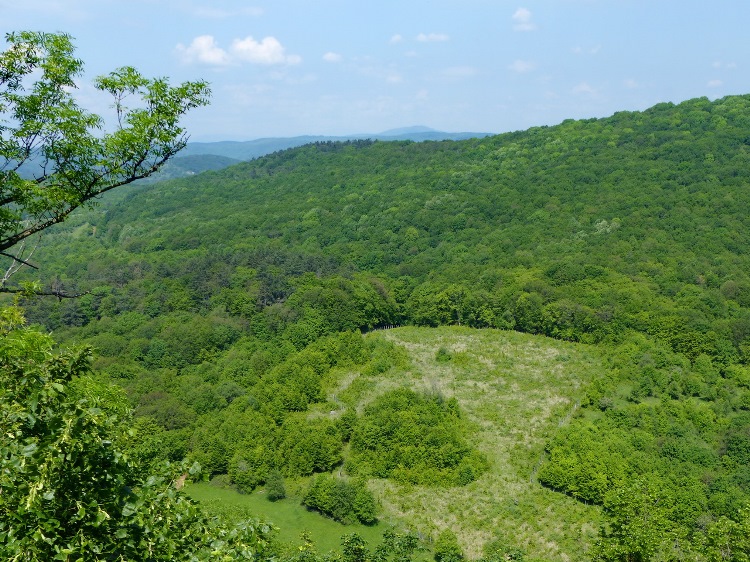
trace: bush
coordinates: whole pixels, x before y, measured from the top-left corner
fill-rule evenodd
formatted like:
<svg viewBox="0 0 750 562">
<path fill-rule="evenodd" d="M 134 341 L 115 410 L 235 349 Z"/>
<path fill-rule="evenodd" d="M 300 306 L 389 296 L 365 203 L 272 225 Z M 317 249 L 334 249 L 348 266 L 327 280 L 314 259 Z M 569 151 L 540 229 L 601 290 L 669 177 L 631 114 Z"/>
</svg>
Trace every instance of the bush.
<svg viewBox="0 0 750 562">
<path fill-rule="evenodd" d="M 351 436 L 352 464 L 360 474 L 368 474 L 382 478 L 389 478 L 421 485 L 465 485 L 474 480 L 486 470 L 486 461 L 483 456 L 468 445 L 462 437 L 463 425 L 457 401 L 453 398 L 446 400 L 441 396 L 419 394 L 407 389 L 399 389 L 387 393 L 378 398 L 357 421 Z"/>
<path fill-rule="evenodd" d="M 435 356 L 436 361 L 441 362 L 449 362 L 452 357 L 450 352 L 446 348 L 441 346 L 436 353 L 436 358 Z"/>
<path fill-rule="evenodd" d="M 436 562 L 461 562 L 464 558 L 464 554 L 458 543 L 456 535 L 449 529 L 444 529 L 439 535 L 435 543 L 434 552 L 434 558 Z"/>
<path fill-rule="evenodd" d="M 377 507 L 375 499 L 373 495 L 365 485 L 364 482 L 355 482 L 355 492 L 353 506 L 354 515 L 360 522 L 366 525 L 374 525 L 377 521 Z"/>
<path fill-rule="evenodd" d="M 344 524 L 350 524 L 358 521 L 365 524 L 372 524 L 376 522 L 376 504 L 371 492 L 366 487 L 363 481 L 357 480 L 349 482 L 324 473 L 315 477 L 307 491 L 303 497 L 302 504 L 309 508 Z"/>
<path fill-rule="evenodd" d="M 268 501 L 277 501 L 286 497 L 286 492 L 282 475 L 278 470 L 274 470 L 269 473 L 266 482 L 266 490 Z"/>
</svg>

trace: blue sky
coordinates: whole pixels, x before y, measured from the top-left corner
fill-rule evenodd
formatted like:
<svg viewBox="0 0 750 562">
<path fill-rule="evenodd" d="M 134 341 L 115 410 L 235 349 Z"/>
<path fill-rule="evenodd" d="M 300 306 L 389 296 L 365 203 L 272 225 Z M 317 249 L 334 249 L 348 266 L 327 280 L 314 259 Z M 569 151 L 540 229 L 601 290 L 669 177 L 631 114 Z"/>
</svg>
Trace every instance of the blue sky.
<svg viewBox="0 0 750 562">
<path fill-rule="evenodd" d="M 504 132 L 539 125 L 552 125 L 569 118 L 604 117 L 621 110 L 641 110 L 660 102 L 750 93 L 750 3 L 746 0 L 517 0 L 380 0 L 376 2 L 345 0 L 261 0 L 248 2 L 227 0 L 0 0 L 0 32 L 25 29 L 66 32 L 74 36 L 78 55 L 87 64 L 78 95 L 85 106 L 105 114 L 108 105 L 93 92 L 88 80 L 122 65 L 133 65 L 149 76 L 169 76 L 175 81 L 203 78 L 212 83 L 212 106 L 197 110 L 185 121 L 194 141 L 245 140 L 271 136 L 371 133 L 418 124 L 446 131 Z"/>
</svg>

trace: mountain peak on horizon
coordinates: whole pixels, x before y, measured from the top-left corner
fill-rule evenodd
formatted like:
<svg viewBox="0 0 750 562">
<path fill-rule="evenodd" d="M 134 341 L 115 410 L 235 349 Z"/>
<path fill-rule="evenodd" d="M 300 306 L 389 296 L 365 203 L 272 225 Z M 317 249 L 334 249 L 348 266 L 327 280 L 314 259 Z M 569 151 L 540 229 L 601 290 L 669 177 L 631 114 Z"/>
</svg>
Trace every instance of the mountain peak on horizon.
<svg viewBox="0 0 750 562">
<path fill-rule="evenodd" d="M 246 141 L 189 142 L 179 157 L 203 155 L 213 155 L 222 156 L 238 160 L 249 160 L 278 151 L 296 147 L 313 142 L 338 142 L 357 139 L 367 139 L 387 141 L 406 140 L 417 142 L 425 141 L 456 140 L 488 136 L 493 133 L 447 133 L 424 126 L 414 126 L 388 130 L 382 133 L 339 136 L 309 135 L 290 137 L 267 137 Z"/>
<path fill-rule="evenodd" d="M 437 130 L 426 126 L 409 126 L 411 127 L 406 127 L 391 129 L 385 131 L 379 134 L 386 136 L 392 136 L 408 134 L 438 132 Z"/>
</svg>

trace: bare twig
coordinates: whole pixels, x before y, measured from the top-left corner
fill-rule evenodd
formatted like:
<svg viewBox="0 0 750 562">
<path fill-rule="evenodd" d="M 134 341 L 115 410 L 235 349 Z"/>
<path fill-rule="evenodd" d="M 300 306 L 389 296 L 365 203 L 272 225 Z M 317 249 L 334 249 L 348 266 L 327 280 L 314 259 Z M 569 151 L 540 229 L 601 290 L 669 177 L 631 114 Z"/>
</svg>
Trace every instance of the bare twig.
<svg viewBox="0 0 750 562">
<path fill-rule="evenodd" d="M 22 240 L 16 255 L 9 254 L 3 251 L 0 251 L 0 255 L 1 255 L 11 258 L 11 263 L 0 281 L 0 289 L 4 287 L 6 283 L 21 267 L 25 265 L 34 269 L 39 269 L 28 261 L 37 249 L 40 240 L 39 236 L 27 256 L 23 256 L 26 249 L 26 240 Z"/>
<path fill-rule="evenodd" d="M 56 297 L 60 300 L 65 299 L 70 299 L 79 298 L 90 293 L 90 291 L 86 291 L 78 293 L 67 293 L 60 290 L 53 290 L 45 291 L 47 290 L 38 291 L 34 290 L 30 293 L 34 296 L 52 296 Z M 4 287 L 0 287 L 0 293 L 18 294 L 29 293 L 28 289 L 20 287 Z"/>
</svg>

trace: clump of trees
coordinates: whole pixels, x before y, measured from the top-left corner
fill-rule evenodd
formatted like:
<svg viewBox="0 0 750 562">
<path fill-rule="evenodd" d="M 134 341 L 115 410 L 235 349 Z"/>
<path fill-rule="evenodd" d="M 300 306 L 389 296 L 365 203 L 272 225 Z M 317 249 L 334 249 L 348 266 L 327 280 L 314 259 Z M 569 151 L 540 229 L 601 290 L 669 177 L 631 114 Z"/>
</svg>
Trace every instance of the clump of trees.
<svg viewBox="0 0 750 562">
<path fill-rule="evenodd" d="M 440 485 L 448 486 L 465 485 L 479 477 L 487 469 L 486 460 L 468 444 L 463 435 L 464 431 L 460 409 L 455 398 L 445 400 L 440 394 L 432 395 L 405 389 L 397 389 L 383 394 L 367 407 L 353 428 L 351 440 L 352 456 L 351 463 L 358 473 L 429 486 Z"/>
<path fill-rule="evenodd" d="M 318 474 L 312 481 L 302 499 L 302 504 L 310 509 L 315 510 L 342 523 L 347 524 L 358 522 L 368 525 L 374 524 L 377 520 L 376 514 L 377 506 L 374 497 L 367 487 L 364 481 L 358 479 L 350 480 L 335 477 L 329 474 Z"/>
<path fill-rule="evenodd" d="M 282 474 L 277 470 L 272 470 L 269 474 L 266 480 L 266 485 L 265 487 L 268 500 L 274 502 L 286 498 L 286 490 Z"/>
<path fill-rule="evenodd" d="M 747 525 L 747 507 L 750 503 L 750 471 L 747 466 L 750 418 L 741 400 L 750 383 L 745 366 L 724 365 L 702 354 L 692 362 L 663 343 L 635 336 L 610 351 L 611 371 L 592 384 L 582 404 L 582 412 L 552 437 L 546 446 L 547 458 L 538 473 L 540 483 L 584 501 L 602 505 L 610 521 L 603 527 L 598 557 L 603 560 L 618 560 L 630 556 L 653 557 L 677 549 L 711 557 L 719 541 L 725 540 L 740 553 L 748 544 L 736 539 L 738 531 Z"/>
<path fill-rule="evenodd" d="M 19 310 L 5 307 L 0 318 L 0 431 L 0 555 L 5 560 L 44 560 L 145 559 L 155 560 L 262 559 L 271 553 L 272 526 L 249 520 L 230 528 L 206 514 L 177 488 L 197 469 L 167 464 L 136 464 L 137 453 L 128 455 L 130 417 L 128 405 L 120 392 L 89 377 L 91 350 L 87 347 L 55 353 L 52 337 L 24 325 Z"/>
</svg>

